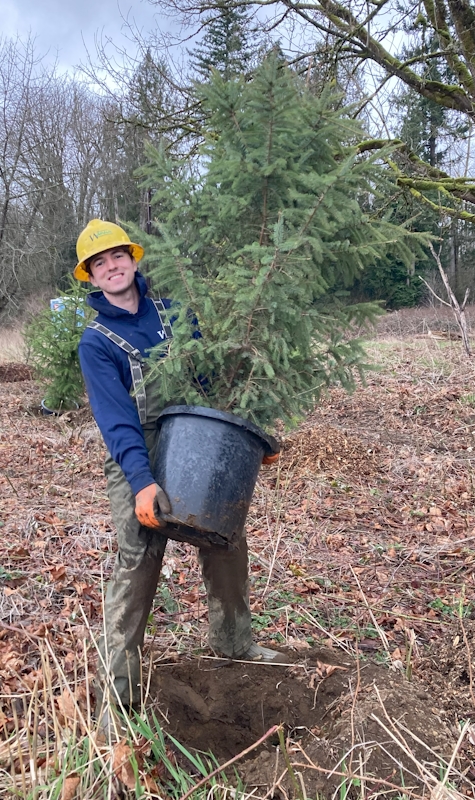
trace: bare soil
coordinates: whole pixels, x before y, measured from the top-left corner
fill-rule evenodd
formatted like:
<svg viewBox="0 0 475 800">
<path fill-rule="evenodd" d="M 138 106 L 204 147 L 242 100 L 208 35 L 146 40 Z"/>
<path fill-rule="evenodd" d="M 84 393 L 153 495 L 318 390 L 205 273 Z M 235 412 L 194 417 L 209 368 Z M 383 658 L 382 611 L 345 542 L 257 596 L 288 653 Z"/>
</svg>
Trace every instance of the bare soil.
<svg viewBox="0 0 475 800">
<path fill-rule="evenodd" d="M 447 715 L 441 714 L 433 693 L 419 680 L 408 682 L 398 669 L 390 670 L 369 661 L 361 663 L 332 649 L 312 648 L 292 666 L 264 665 L 220 661 L 216 659 L 183 659 L 177 664 L 161 666 L 154 674 L 151 694 L 156 697 L 166 719 L 164 725 L 183 745 L 201 751 L 212 752 L 223 762 L 248 748 L 274 726 L 283 725 L 288 748 L 304 781 L 307 796 L 338 791 L 347 773 L 362 774 L 368 790 L 375 793 L 400 786 L 401 774 L 405 776 L 405 788 L 422 793 L 425 779 L 419 772 L 421 765 L 436 774 L 441 764 L 449 761 L 458 733 L 451 725 Z M 272 786 L 284 795 L 295 791 L 280 748 L 278 734 L 274 732 L 256 757 L 249 759 L 237 768 L 246 786 L 267 790 Z M 467 776 L 459 785 L 469 791 L 475 773 L 469 759 L 457 758 L 457 766 Z M 289 653 L 289 660 L 296 658 L 295 653 Z"/>
<path fill-rule="evenodd" d="M 252 609 L 257 640 L 287 654 L 287 665 L 248 664 L 217 659 L 206 646 L 206 599 L 193 546 L 170 542 L 147 636 L 144 664 L 150 680 L 146 702 L 169 732 L 185 746 L 212 753 L 222 763 L 243 752 L 233 768 L 258 797 L 283 797 L 324 795 L 377 796 L 391 793 L 448 800 L 447 790 L 475 798 L 475 514 L 474 501 L 475 367 L 461 357 L 459 344 L 411 337 L 376 341 L 370 354 L 380 367 L 352 396 L 333 388 L 295 433 L 282 434 L 284 448 L 280 463 L 262 470 L 248 520 Z M 101 589 L 113 565 L 115 545 L 102 472 L 103 447 L 87 407 L 54 419 L 39 415 L 40 392 L 31 381 L 1 382 L 0 471 L 1 496 L 0 585 L 0 725 L 6 736 L 13 726 L 12 707 L 27 725 L 24 699 L 43 683 L 45 642 L 56 656 L 48 661 L 53 675 L 72 676 L 85 690 L 85 647 L 89 671 L 94 672 L 96 656 L 93 642 L 101 627 Z M 276 725 L 283 725 L 285 748 L 274 731 L 257 750 L 250 748 Z"/>
</svg>

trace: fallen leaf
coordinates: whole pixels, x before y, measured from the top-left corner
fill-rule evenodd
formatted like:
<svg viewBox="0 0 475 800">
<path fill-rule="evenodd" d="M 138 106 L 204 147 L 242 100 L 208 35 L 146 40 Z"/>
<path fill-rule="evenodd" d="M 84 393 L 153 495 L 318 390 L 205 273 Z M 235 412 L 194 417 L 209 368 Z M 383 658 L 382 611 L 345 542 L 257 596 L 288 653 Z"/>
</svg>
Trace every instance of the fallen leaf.
<svg viewBox="0 0 475 800">
<path fill-rule="evenodd" d="M 306 640 L 300 639 L 296 637 L 289 636 L 287 641 L 288 641 L 289 646 L 296 650 L 307 650 L 311 648 L 311 646 Z"/>
<path fill-rule="evenodd" d="M 74 701 L 69 690 L 65 689 L 62 693 L 57 699 L 57 703 L 60 710 L 63 715 L 66 719 L 73 719 L 77 714 Z"/>
<path fill-rule="evenodd" d="M 23 559 L 30 555 L 30 551 L 25 549 L 22 545 L 11 549 L 7 551 L 10 558 L 14 558 Z"/>
<path fill-rule="evenodd" d="M 48 569 L 51 575 L 52 580 L 56 582 L 60 580 L 65 577 L 66 573 L 66 567 L 63 565 L 57 565 L 59 566 L 49 567 Z"/>
<path fill-rule="evenodd" d="M 315 582 L 311 580 L 309 580 L 303 579 L 302 584 L 303 582 L 303 585 L 307 591 L 312 592 L 320 592 L 321 590 L 321 586 Z"/>
<path fill-rule="evenodd" d="M 128 789 L 135 789 L 136 783 L 134 771 L 131 762 L 132 750 L 124 738 L 114 747 L 113 754 L 113 760 L 112 764 L 114 773 Z"/>
<path fill-rule="evenodd" d="M 81 732 L 86 732 L 81 718 L 87 719 L 87 688 L 83 685 L 79 685 L 73 693 L 68 689 L 64 689 L 62 693 L 57 699 L 57 703 L 59 711 L 64 717 L 64 722 L 76 725 Z"/>
<path fill-rule="evenodd" d="M 199 589 L 197 586 L 193 588 L 189 592 L 181 594 L 180 597 L 180 602 L 181 602 L 187 605 L 194 604 L 198 601 L 199 595 Z"/>
<path fill-rule="evenodd" d="M 80 777 L 74 774 L 69 776 L 64 779 L 61 797 L 61 800 L 73 800 L 80 782 Z"/>
<path fill-rule="evenodd" d="M 338 670 L 346 671 L 348 668 L 341 666 L 328 664 L 321 662 L 317 660 L 315 669 L 317 673 L 321 679 L 325 679 Z"/>
<path fill-rule="evenodd" d="M 74 670 L 76 662 L 76 655 L 72 652 L 68 652 L 64 659 L 64 669 L 66 673 L 72 672 Z"/>
<path fill-rule="evenodd" d="M 163 790 L 161 793 L 158 785 L 154 779 L 149 775 L 145 774 L 141 777 L 140 784 L 149 792 L 163 797 Z"/>
<path fill-rule="evenodd" d="M 59 518 L 53 513 L 49 513 L 44 516 L 44 521 L 52 525 L 65 525 L 64 521 Z"/>
</svg>

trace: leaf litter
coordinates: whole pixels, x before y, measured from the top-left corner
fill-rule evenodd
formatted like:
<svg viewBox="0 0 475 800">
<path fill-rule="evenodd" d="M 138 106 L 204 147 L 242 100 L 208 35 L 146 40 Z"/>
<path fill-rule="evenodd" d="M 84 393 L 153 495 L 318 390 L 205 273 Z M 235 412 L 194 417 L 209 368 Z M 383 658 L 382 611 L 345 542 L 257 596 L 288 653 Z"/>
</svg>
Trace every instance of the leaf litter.
<svg viewBox="0 0 475 800">
<path fill-rule="evenodd" d="M 345 783 L 363 782 L 373 795 L 404 784 L 408 795 L 440 795 L 440 766 L 451 763 L 450 785 L 463 795 L 474 796 L 475 646 L 475 522 L 473 473 L 475 420 L 474 367 L 460 358 L 456 347 L 395 341 L 372 354 L 382 367 L 350 396 L 334 387 L 296 432 L 282 433 L 283 453 L 279 463 L 262 469 L 248 521 L 252 610 L 257 639 L 288 654 L 288 666 L 246 664 L 216 659 L 206 646 L 206 602 L 195 551 L 191 546 L 170 541 L 147 633 L 144 658 L 148 690 L 146 703 L 156 710 L 164 727 L 186 746 L 212 752 L 224 761 L 255 741 L 273 724 L 285 725 L 287 755 L 304 777 L 307 794 L 318 790 L 328 797 Z M 1 382 L 0 473 L 1 493 L 0 586 L 0 726 L 5 743 L 18 724 L 28 730 L 28 705 L 33 693 L 42 692 L 49 669 L 58 726 L 83 733 L 77 709 L 85 713 L 92 702 L 85 680 L 94 673 L 104 585 L 112 568 L 116 549 L 102 470 L 103 446 L 87 407 L 58 418 L 40 416 L 38 391 L 31 381 Z M 258 755 L 239 767 L 247 784 L 283 796 L 295 793 L 277 741 L 271 739 Z M 116 755 L 114 770 L 127 786 L 132 783 L 129 761 Z M 0 763 L 11 774 L 11 748 L 2 748 L 0 737 Z M 467 732 L 450 763 L 464 722 L 469 721 Z M 65 688 L 61 673 L 75 686 L 73 699 Z M 73 772 L 64 796 L 79 784 Z"/>
</svg>

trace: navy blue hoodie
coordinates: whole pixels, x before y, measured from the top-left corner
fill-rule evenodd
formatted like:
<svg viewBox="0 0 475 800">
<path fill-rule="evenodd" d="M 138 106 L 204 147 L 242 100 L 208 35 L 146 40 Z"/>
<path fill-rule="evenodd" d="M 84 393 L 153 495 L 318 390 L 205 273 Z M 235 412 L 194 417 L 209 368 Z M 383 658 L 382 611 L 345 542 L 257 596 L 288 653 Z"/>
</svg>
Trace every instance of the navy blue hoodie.
<svg viewBox="0 0 475 800">
<path fill-rule="evenodd" d="M 93 414 L 112 458 L 120 465 L 134 493 L 155 482 L 150 469 L 149 458 L 135 400 L 129 394 L 132 382 L 128 357 L 126 353 L 97 330 L 86 328 L 79 345 L 79 358 Z M 126 340 L 146 358 L 150 349 L 165 339 L 165 333 L 153 302 L 148 298 L 146 281 L 138 271 L 135 278 L 140 297 L 138 312 L 134 314 L 111 304 L 104 296 L 101 290 L 88 295 L 87 302 L 98 314 L 95 319 Z M 163 298 L 164 307 L 169 308 L 172 302 Z"/>
</svg>

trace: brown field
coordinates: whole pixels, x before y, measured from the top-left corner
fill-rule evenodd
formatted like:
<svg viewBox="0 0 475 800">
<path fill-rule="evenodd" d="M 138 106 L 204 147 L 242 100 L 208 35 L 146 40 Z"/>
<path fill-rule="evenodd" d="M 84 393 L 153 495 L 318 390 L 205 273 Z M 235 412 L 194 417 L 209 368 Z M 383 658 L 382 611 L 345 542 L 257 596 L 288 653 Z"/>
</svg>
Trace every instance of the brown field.
<svg viewBox="0 0 475 800">
<path fill-rule="evenodd" d="M 257 638 L 287 653 L 288 666 L 261 666 L 216 659 L 206 646 L 206 600 L 193 547 L 170 541 L 146 640 L 143 713 L 119 743 L 100 741 L 95 732 L 88 684 L 96 663 L 95 641 L 101 625 L 101 594 L 114 560 L 114 537 L 102 473 L 103 446 L 87 407 L 56 418 L 39 415 L 40 393 L 23 366 L 0 368 L 1 421 L 0 426 L 1 537 L 0 542 L 0 796 L 24 798 L 182 797 L 203 777 L 194 753 L 214 753 L 207 770 L 236 757 L 235 764 L 196 790 L 194 798 L 239 791 L 257 798 L 327 798 L 424 797 L 441 800 L 475 796 L 475 360 L 465 358 L 450 314 L 432 308 L 387 314 L 367 348 L 376 369 L 351 397 L 334 387 L 298 429 L 283 436 L 284 452 L 278 465 L 262 469 L 247 525 L 251 556 L 252 607 Z M 158 748 L 158 722 L 165 738 L 161 757 Z"/>
</svg>

